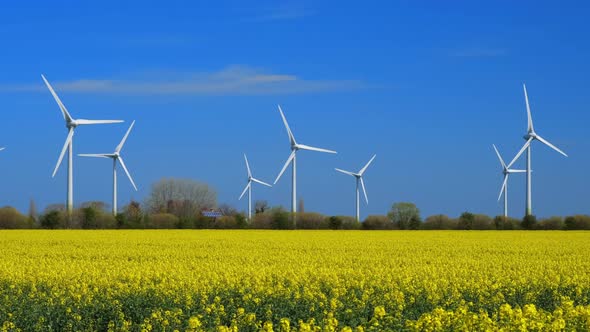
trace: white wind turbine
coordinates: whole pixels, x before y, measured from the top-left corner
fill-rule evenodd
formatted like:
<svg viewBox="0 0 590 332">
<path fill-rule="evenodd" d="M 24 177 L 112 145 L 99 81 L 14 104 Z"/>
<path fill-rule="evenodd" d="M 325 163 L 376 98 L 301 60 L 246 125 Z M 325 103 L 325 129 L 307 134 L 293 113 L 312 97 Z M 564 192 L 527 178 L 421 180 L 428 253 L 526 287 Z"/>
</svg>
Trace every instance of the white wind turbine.
<svg viewBox="0 0 590 332">
<path fill-rule="evenodd" d="M 117 215 L 117 171 L 116 167 L 118 161 L 122 167 L 130 181 L 133 187 L 136 191 L 138 190 L 126 166 L 120 153 L 135 123 L 135 121 L 133 121 L 122 140 L 116 148 L 114 152 L 109 154 L 79 154 L 79 156 L 85 157 L 108 158 L 113 159 L 113 198 L 112 207 L 113 215 Z"/>
<path fill-rule="evenodd" d="M 275 185 L 283 174 L 289 165 L 292 164 L 292 197 L 291 212 L 296 214 L 296 155 L 299 150 L 306 150 L 313 151 L 336 154 L 337 152 L 330 150 L 318 148 L 297 143 L 279 104 L 278 108 L 285 126 L 288 133 L 289 138 L 292 152 L 287 160 L 278 176 L 274 182 Z"/>
<path fill-rule="evenodd" d="M 67 212 L 71 214 L 73 207 L 73 138 L 76 127 L 80 125 L 106 124 L 119 123 L 124 122 L 121 120 L 98 120 L 76 119 L 72 118 L 70 114 L 57 95 L 49 83 L 43 75 L 41 75 L 43 80 L 53 96 L 59 107 L 68 129 L 68 134 L 54 170 L 52 177 L 56 174 L 63 159 L 66 149 L 68 150 L 68 164 L 67 187 L 67 197 L 66 204 Z"/>
<path fill-rule="evenodd" d="M 508 217 L 508 180 L 509 174 L 516 173 L 523 173 L 527 170 L 519 170 L 511 169 L 506 165 L 499 152 L 495 145 L 493 143 L 493 147 L 498 157 L 500 162 L 503 169 L 502 171 L 504 176 L 503 183 L 498 198 L 498 202 L 504 194 L 504 217 Z"/>
<path fill-rule="evenodd" d="M 535 132 L 529 104 L 528 96 L 525 83 L 523 84 L 527 113 L 527 133 L 524 137 L 526 142 L 521 149 L 510 163 L 507 168 L 510 168 L 522 154 L 525 150 L 527 151 L 526 172 L 526 206 L 525 215 L 532 215 L 532 193 L 531 189 L 532 185 L 531 168 L 531 143 L 535 140 L 539 141 L 561 154 L 567 157 L 565 153 L 540 136 Z"/>
<path fill-rule="evenodd" d="M 364 194 L 367 205 L 368 203 L 368 197 L 363 179 L 362 177 L 365 172 L 369 166 L 373 161 L 377 155 L 374 155 L 366 165 L 357 173 L 355 173 L 336 168 L 336 171 L 352 176 L 356 178 L 356 218 L 357 222 L 360 222 L 360 199 L 359 182 L 361 186 Z"/>
<path fill-rule="evenodd" d="M 246 186 L 239 198 L 240 201 L 244 195 L 248 192 L 248 219 L 251 220 L 252 214 L 252 183 L 255 182 L 269 187 L 273 187 L 269 184 L 264 182 L 253 177 L 248 161 L 248 160 L 245 153 L 244 157 L 246 165 L 248 177 L 247 185 Z"/>
</svg>

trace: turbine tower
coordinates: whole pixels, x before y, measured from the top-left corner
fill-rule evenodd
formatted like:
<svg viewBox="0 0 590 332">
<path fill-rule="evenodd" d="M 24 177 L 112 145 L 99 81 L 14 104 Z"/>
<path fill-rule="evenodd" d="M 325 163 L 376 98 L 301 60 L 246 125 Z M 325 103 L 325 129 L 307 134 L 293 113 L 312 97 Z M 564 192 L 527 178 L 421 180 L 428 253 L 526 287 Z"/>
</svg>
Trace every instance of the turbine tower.
<svg viewBox="0 0 590 332">
<path fill-rule="evenodd" d="M 68 150 L 68 164 L 67 187 L 67 193 L 66 206 L 67 212 L 71 215 L 73 208 L 73 138 L 76 127 L 82 125 L 105 124 L 120 123 L 124 121 L 120 120 L 98 120 L 74 119 L 67 110 L 52 87 L 43 75 L 41 75 L 43 80 L 53 96 L 59 107 L 63 116 L 68 133 L 67 137 L 59 157 L 55 168 L 52 177 L 55 177 L 63 159 L 66 150 Z"/>
<path fill-rule="evenodd" d="M 503 183 L 498 198 L 498 202 L 501 198 L 504 194 L 504 218 L 508 217 L 508 180 L 509 174 L 516 173 L 523 173 L 527 170 L 517 170 L 508 168 L 495 145 L 493 143 L 493 147 L 498 157 L 500 162 L 503 169 L 502 172 L 504 176 Z"/>
<path fill-rule="evenodd" d="M 107 154 L 79 154 L 79 156 L 84 157 L 109 158 L 113 160 L 113 192 L 112 211 L 114 216 L 118 215 L 117 214 L 117 171 L 116 167 L 118 161 L 125 172 L 133 187 L 136 191 L 138 190 L 128 170 L 120 153 L 136 121 L 133 121 L 123 138 L 113 153 Z"/>
<path fill-rule="evenodd" d="M 287 131 L 289 137 L 291 148 L 291 153 L 278 176 L 274 182 L 275 185 L 283 174 L 289 165 L 292 164 L 292 194 L 291 211 L 294 215 L 296 211 L 296 155 L 299 150 L 306 150 L 313 151 L 336 154 L 337 152 L 330 150 L 309 146 L 297 143 L 279 104 L 278 108 L 283 121 Z"/>
<path fill-rule="evenodd" d="M 527 132 L 524 138 L 526 142 L 521 149 L 508 166 L 509 169 L 515 161 L 520 157 L 525 150 L 527 151 L 526 172 L 526 204 L 525 215 L 532 215 L 532 194 L 531 189 L 532 185 L 531 168 L 531 143 L 535 140 L 539 141 L 561 154 L 567 157 L 565 153 L 540 136 L 535 132 L 529 104 L 528 96 L 525 83 L 523 84 L 527 113 Z"/>
<path fill-rule="evenodd" d="M 248 161 L 248 160 L 245 153 L 244 156 L 247 170 L 248 178 L 247 184 L 240 197 L 239 198 L 240 201 L 245 194 L 247 190 L 248 192 L 248 220 L 251 220 L 252 214 L 252 183 L 255 182 L 269 187 L 273 187 L 269 184 L 264 182 L 253 177 Z"/>
<path fill-rule="evenodd" d="M 357 173 L 355 173 L 336 168 L 335 170 L 342 173 L 352 176 L 356 178 L 356 218 L 357 222 L 360 222 L 360 199 L 359 182 L 361 186 L 364 194 L 367 205 L 368 203 L 368 197 L 363 179 L 362 177 L 365 172 L 369 166 L 373 161 L 377 155 L 373 155 L 369 162 Z"/>
</svg>

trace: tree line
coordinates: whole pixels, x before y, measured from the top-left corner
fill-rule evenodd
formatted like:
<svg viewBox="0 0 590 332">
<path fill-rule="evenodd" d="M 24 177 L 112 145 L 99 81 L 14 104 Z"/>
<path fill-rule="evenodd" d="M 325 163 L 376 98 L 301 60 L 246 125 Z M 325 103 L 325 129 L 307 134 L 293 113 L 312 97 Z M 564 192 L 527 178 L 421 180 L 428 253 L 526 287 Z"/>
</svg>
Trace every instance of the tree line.
<svg viewBox="0 0 590 332">
<path fill-rule="evenodd" d="M 239 211 L 231 205 L 225 204 L 218 205 L 216 191 L 206 184 L 197 181 L 181 179 L 162 179 L 153 185 L 147 199 L 143 203 L 132 200 L 116 216 L 110 213 L 108 204 L 98 201 L 84 202 L 68 216 L 64 204 L 51 204 L 41 213 L 37 213 L 34 201 L 30 205 L 28 215 L 23 214 L 13 207 L 0 207 L 0 229 L 200 229 L 282 229 L 411 230 L 590 230 L 590 215 L 576 215 L 564 217 L 552 217 L 538 220 L 533 216 L 528 216 L 522 219 L 508 218 L 501 216 L 492 217 L 482 214 L 466 212 L 455 218 L 441 214 L 429 216 L 423 220 L 419 210 L 415 204 L 408 202 L 394 203 L 386 215 L 371 215 L 359 223 L 351 216 L 328 216 L 311 212 L 304 212 L 304 203 L 300 201 L 300 211 L 295 216 L 282 207 L 270 207 L 266 201 L 256 201 L 255 206 L 255 213 L 252 220 L 247 220 L 245 213 Z M 220 211 L 221 217 L 206 217 L 202 211 Z"/>
</svg>

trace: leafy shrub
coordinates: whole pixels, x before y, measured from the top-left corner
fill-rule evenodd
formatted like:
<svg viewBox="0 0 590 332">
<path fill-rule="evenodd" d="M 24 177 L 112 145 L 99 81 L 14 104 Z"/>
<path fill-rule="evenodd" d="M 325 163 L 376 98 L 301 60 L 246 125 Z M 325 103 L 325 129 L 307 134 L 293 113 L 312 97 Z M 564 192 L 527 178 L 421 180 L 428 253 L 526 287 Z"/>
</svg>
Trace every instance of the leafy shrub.
<svg viewBox="0 0 590 332">
<path fill-rule="evenodd" d="M 213 224 L 213 228 L 218 229 L 236 229 L 237 227 L 237 222 L 235 217 L 233 216 L 223 216 L 216 218 Z"/>
<path fill-rule="evenodd" d="M 537 222 L 536 216 L 532 215 L 526 215 L 523 219 L 521 223 L 521 227 L 524 229 L 528 230 L 532 230 L 536 228 Z"/>
<path fill-rule="evenodd" d="M 372 230 L 381 230 L 392 229 L 394 228 L 394 224 L 390 218 L 386 216 L 382 215 L 371 215 L 367 217 L 363 223 L 363 229 Z"/>
<path fill-rule="evenodd" d="M 272 227 L 272 220 L 273 216 L 268 212 L 264 212 L 266 213 L 259 213 L 254 215 L 252 219 L 250 227 L 256 229 L 271 229 Z"/>
<path fill-rule="evenodd" d="M 473 213 L 467 212 L 463 212 L 459 218 L 458 220 L 457 229 L 465 230 L 469 230 L 473 229 L 473 223 L 475 219 L 475 215 Z"/>
<path fill-rule="evenodd" d="M 55 210 L 45 213 L 41 218 L 41 227 L 47 229 L 55 229 L 60 227 L 64 222 L 64 218 L 63 214 L 59 211 Z"/>
<path fill-rule="evenodd" d="M 355 217 L 347 216 L 338 216 L 336 217 L 342 220 L 342 222 L 341 229 L 346 230 L 357 230 L 362 228 L 362 224 L 358 221 L 357 221 Z"/>
<path fill-rule="evenodd" d="M 297 213 L 296 222 L 296 229 L 328 229 L 328 222 L 325 216 L 321 214 L 317 213 L 309 212 L 304 212 L 300 213 Z"/>
<path fill-rule="evenodd" d="M 490 230 L 495 228 L 494 225 L 492 218 L 486 215 L 480 214 L 475 214 L 473 220 L 472 225 L 472 229 L 475 230 Z"/>
<path fill-rule="evenodd" d="M 538 228 L 544 230 L 560 230 L 564 228 L 564 221 L 562 217 L 556 216 L 554 216 L 549 218 L 543 219 L 539 222 Z"/>
<path fill-rule="evenodd" d="M 340 217 L 336 216 L 330 216 L 328 219 L 328 224 L 329 228 L 333 230 L 337 230 L 342 228 L 343 221 Z"/>
<path fill-rule="evenodd" d="M 457 228 L 457 222 L 447 216 L 442 214 L 437 214 L 439 215 L 428 216 L 422 224 L 422 229 L 429 230 L 448 230 Z"/>
<path fill-rule="evenodd" d="M 292 218 L 289 212 L 285 211 L 282 207 L 279 207 L 271 209 L 270 213 L 272 217 L 271 220 L 271 229 L 292 229 L 293 225 Z"/>
<path fill-rule="evenodd" d="M 148 224 L 151 228 L 162 229 L 171 229 L 176 228 L 179 221 L 178 217 L 172 214 L 164 213 L 159 213 L 157 214 L 149 215 Z"/>
<path fill-rule="evenodd" d="M 12 207 L 4 207 L 0 209 L 0 229 L 10 229 L 31 228 L 33 225 L 30 223 L 28 218 L 20 213 L 19 211 Z"/>
<path fill-rule="evenodd" d="M 590 216 L 586 215 L 573 215 L 575 216 L 570 216 L 566 217 L 564 223 L 565 229 L 570 230 L 590 230 Z"/>
</svg>

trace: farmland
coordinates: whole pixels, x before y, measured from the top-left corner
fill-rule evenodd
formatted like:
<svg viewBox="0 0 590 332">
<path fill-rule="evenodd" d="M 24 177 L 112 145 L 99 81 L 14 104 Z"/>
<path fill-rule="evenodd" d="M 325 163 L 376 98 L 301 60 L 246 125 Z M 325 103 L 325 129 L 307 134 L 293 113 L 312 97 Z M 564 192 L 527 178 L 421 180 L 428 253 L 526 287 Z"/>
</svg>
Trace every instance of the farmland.
<svg viewBox="0 0 590 332">
<path fill-rule="evenodd" d="M 435 330 L 590 330 L 590 232 L 542 232 L 372 231 L 207 231 L 181 230 L 93 231 L 69 230 L 53 231 L 0 231 L 0 327 L 8 331 L 89 331 L 96 330 L 127 331 L 371 331 L 394 330 L 422 331 Z"/>
</svg>

